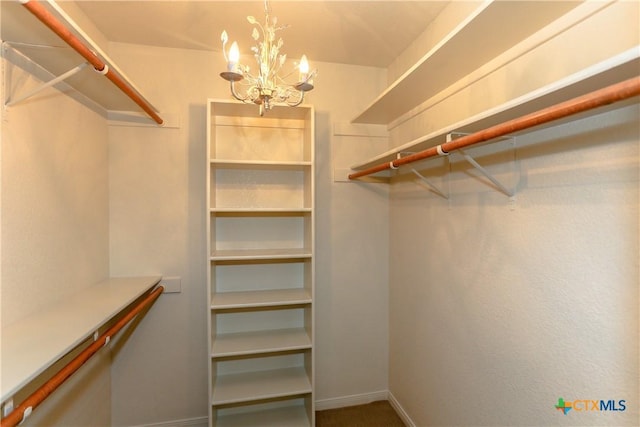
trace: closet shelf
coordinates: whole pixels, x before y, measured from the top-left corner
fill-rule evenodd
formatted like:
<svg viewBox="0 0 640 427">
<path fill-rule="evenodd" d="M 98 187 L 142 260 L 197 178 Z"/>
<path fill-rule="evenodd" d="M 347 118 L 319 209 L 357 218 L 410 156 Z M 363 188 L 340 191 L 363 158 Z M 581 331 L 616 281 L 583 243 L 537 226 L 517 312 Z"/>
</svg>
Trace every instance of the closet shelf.
<svg viewBox="0 0 640 427">
<path fill-rule="evenodd" d="M 584 94 L 637 76 L 640 65 L 640 46 L 636 47 L 572 75 L 531 92 L 496 107 L 427 134 L 351 166 L 354 171 L 363 170 L 382 163 L 387 163 L 395 160 L 404 153 L 413 153 L 428 149 L 444 143 L 448 134 L 453 133 L 474 133 L 493 126 L 569 100 Z M 549 123 L 536 127 L 539 129 L 545 126 L 554 126 L 567 121 L 606 111 L 608 109 L 617 109 L 638 101 L 634 99 L 630 99 Z"/>
<path fill-rule="evenodd" d="M 287 351 L 296 351 L 310 349 L 312 348 L 311 340 L 307 332 L 304 328 L 294 328 L 290 329 L 286 329 L 237 333 L 217 334 L 214 339 L 210 355 L 214 358 L 251 355 Z"/>
<path fill-rule="evenodd" d="M 71 88 L 83 95 L 69 94 L 74 98 L 100 113 L 105 117 L 109 117 L 109 112 L 132 112 L 131 120 L 140 122 L 141 118 L 136 112 L 144 110 L 147 115 L 156 123 L 161 124 L 163 120 L 156 115 L 158 110 L 149 103 L 133 83 L 105 52 L 101 49 L 55 1 L 49 0 L 34 5 L 46 11 L 58 21 L 100 62 L 106 64 L 104 74 L 90 70 L 92 66 L 67 78 L 56 86 L 63 90 Z M 49 81 L 53 77 L 61 75 L 89 61 L 64 41 L 17 1 L 0 1 L 2 21 L 0 36 L 4 42 L 3 55 L 9 61 L 33 74 L 40 80 Z M 19 96 L 19 94 L 11 94 L 9 89 L 8 96 Z M 130 95 L 125 94 L 124 90 L 131 91 Z M 115 81 L 119 81 L 120 87 L 116 86 Z M 137 98 L 139 104 L 132 98 Z"/>
<path fill-rule="evenodd" d="M 537 2 L 533 8 L 529 2 L 516 2 L 494 1 L 481 3 L 468 18 L 457 26 L 385 90 L 358 116 L 351 122 L 356 123 L 387 124 L 405 114 L 508 49 L 525 39 L 578 5 L 570 2 Z"/>
<path fill-rule="evenodd" d="M 313 390 L 305 369 L 301 367 L 265 371 L 223 375 L 216 377 L 213 393 L 212 404 L 214 406 L 249 402 L 267 399 L 287 397 L 308 394 Z"/>
<path fill-rule="evenodd" d="M 38 311 L 25 319 L 2 327 L 1 388 L 1 401 L 5 401 L 68 353 L 92 335 L 129 305 L 160 282 L 161 277 L 112 278 L 89 287 L 69 297 L 55 305 Z"/>
<path fill-rule="evenodd" d="M 286 249 L 254 249 L 232 250 L 217 250 L 212 253 L 211 257 L 211 261 L 242 261 L 261 260 L 307 258 L 312 258 L 312 253 L 311 249 L 303 248 L 288 248 Z"/>
<path fill-rule="evenodd" d="M 217 216 L 291 216 L 301 216 L 312 212 L 312 208 L 243 208 L 225 207 L 223 208 L 211 208 L 210 211 Z"/>
<path fill-rule="evenodd" d="M 291 305 L 309 304 L 313 301 L 309 290 L 305 289 L 278 289 L 276 290 L 248 291 L 224 292 L 217 292 L 212 295 L 211 309 L 216 310 L 222 310 L 248 308 L 254 308 Z"/>
<path fill-rule="evenodd" d="M 312 425 L 309 420 L 304 406 L 300 405 L 296 406 L 291 406 L 275 409 L 238 414 L 219 416 L 216 422 L 216 427 L 302 427 Z"/>
<path fill-rule="evenodd" d="M 273 161 L 249 160 L 223 160 L 217 159 L 215 160 L 211 160 L 211 165 L 216 167 L 218 169 L 259 170 L 286 170 L 301 171 L 311 166 L 311 162 L 307 161 L 293 161 L 289 162 Z"/>
</svg>

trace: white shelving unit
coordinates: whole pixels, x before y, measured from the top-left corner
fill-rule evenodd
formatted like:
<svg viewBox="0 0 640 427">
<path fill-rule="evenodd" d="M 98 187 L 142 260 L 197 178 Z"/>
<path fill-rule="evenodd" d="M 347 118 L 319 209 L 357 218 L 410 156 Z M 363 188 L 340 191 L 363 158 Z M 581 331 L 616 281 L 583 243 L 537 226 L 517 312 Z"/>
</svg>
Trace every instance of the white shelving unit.
<svg viewBox="0 0 640 427">
<path fill-rule="evenodd" d="M 210 99 L 207 105 L 207 174 L 208 298 L 210 311 L 208 333 L 211 352 L 210 373 L 210 426 L 314 426 L 313 386 L 314 382 L 313 292 L 314 286 L 314 186 L 313 156 L 314 148 L 314 113 L 312 107 L 275 107 L 264 117 L 258 117 L 257 106 Z"/>
</svg>

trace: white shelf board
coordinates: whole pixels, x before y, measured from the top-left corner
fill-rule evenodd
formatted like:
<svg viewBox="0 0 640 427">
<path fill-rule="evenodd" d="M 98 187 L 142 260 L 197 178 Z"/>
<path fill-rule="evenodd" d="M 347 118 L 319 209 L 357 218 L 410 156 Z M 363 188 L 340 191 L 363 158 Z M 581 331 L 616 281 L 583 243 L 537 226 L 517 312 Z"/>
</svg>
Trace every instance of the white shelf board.
<svg viewBox="0 0 640 427">
<path fill-rule="evenodd" d="M 212 404 L 214 406 L 255 401 L 259 400 L 307 394 L 312 392 L 311 384 L 304 367 L 282 369 L 216 376 L 213 392 Z"/>
<path fill-rule="evenodd" d="M 215 335 L 211 352 L 213 358 L 236 356 L 242 356 L 272 352 L 306 350 L 312 347 L 311 340 L 307 332 L 304 328 L 293 328 L 289 329 L 267 330 L 252 332 L 221 334 Z"/>
<path fill-rule="evenodd" d="M 60 75 L 86 61 L 83 57 L 70 47 L 57 35 L 42 23 L 17 1 L 0 1 L 1 13 L 0 37 L 3 41 L 8 42 L 16 49 L 53 75 Z M 140 107 L 104 76 L 92 70 L 90 66 L 81 72 L 65 80 L 65 84 L 69 85 L 103 108 L 105 116 L 108 111 L 141 111 Z M 68 24 L 70 32 L 80 39 L 84 44 L 106 63 L 113 72 L 118 74 L 140 97 L 150 104 L 131 81 L 106 53 L 54 2 L 41 2 L 52 15 L 62 22 Z M 154 111 L 159 111 L 153 106 Z"/>
<path fill-rule="evenodd" d="M 160 282 L 161 276 L 148 277 L 112 278 L 89 287 L 73 295 L 46 309 L 39 311 L 23 320 L 2 327 L 1 368 L 2 376 L 0 401 L 5 401 L 62 357 L 84 341 L 135 300 Z"/>
<path fill-rule="evenodd" d="M 530 36 L 579 4 L 579 2 L 540 2 L 522 1 L 516 2 L 494 1 L 492 2 L 481 2 L 473 14 L 455 28 L 376 98 L 361 114 L 354 119 L 353 123 L 387 124 L 414 108 L 506 50 Z"/>
<path fill-rule="evenodd" d="M 270 111 L 262 117 L 259 116 L 259 109 L 257 105 L 252 103 L 244 103 L 240 101 L 227 99 L 217 99 L 209 98 L 208 101 L 212 106 L 213 113 L 217 120 L 225 122 L 228 125 L 233 125 L 233 120 L 251 120 L 264 126 L 282 127 L 282 120 L 303 120 L 308 119 L 310 114 L 313 115 L 313 107 L 307 104 L 303 104 L 294 108 L 288 106 L 274 105 Z M 247 124 L 240 122 L 241 127 Z"/>
<path fill-rule="evenodd" d="M 211 258 L 212 261 L 239 261 L 281 259 L 308 258 L 312 258 L 312 253 L 310 249 L 302 248 L 288 248 L 284 249 L 257 249 L 235 250 L 217 250 L 212 253 Z"/>
<path fill-rule="evenodd" d="M 299 215 L 313 212 L 311 208 L 232 208 L 227 207 L 223 208 L 212 208 L 210 213 L 224 214 L 228 216 L 232 216 L 236 214 L 246 216 L 256 216 L 267 215 L 271 216 L 286 215 Z"/>
<path fill-rule="evenodd" d="M 288 305 L 310 304 L 312 301 L 312 297 L 308 289 L 280 289 L 278 290 L 268 290 L 252 291 L 230 292 L 214 293 L 212 296 L 211 309 L 215 310 L 248 308 L 255 308 Z"/>
<path fill-rule="evenodd" d="M 301 171 L 311 166 L 311 162 L 307 161 L 273 161 L 251 160 L 231 160 L 215 159 L 210 161 L 211 165 L 218 169 L 230 169 L 249 170 L 253 169 L 272 170 L 283 170 L 288 171 L 293 170 L 297 170 Z"/>
<path fill-rule="evenodd" d="M 245 413 L 221 416 L 216 419 L 215 427 L 304 427 L 312 425 L 308 418 L 306 409 L 304 405 L 293 406 Z"/>
<path fill-rule="evenodd" d="M 403 152 L 417 152 L 444 143 L 446 135 L 451 132 L 472 133 L 571 99 L 587 93 L 637 76 L 640 68 L 640 46 L 635 48 L 574 74 L 491 109 L 410 141 L 362 162 L 351 166 L 353 170 L 365 169 L 381 163 L 387 163 L 397 158 L 397 154 Z M 546 126 L 555 126 L 564 122 L 599 113 L 609 109 L 620 108 L 631 103 L 638 103 L 637 97 L 629 100 L 587 112 L 561 120 L 554 121 L 538 127 L 540 129 Z"/>
</svg>

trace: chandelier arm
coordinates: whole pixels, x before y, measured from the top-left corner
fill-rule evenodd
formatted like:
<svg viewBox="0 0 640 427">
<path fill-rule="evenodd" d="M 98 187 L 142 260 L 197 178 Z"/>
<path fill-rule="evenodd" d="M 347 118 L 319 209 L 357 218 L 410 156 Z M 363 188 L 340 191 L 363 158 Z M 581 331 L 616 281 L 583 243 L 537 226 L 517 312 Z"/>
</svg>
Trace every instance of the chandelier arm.
<svg viewBox="0 0 640 427">
<path fill-rule="evenodd" d="M 282 83 L 287 84 L 286 79 L 288 78 L 296 72 L 296 69 L 294 69 L 290 71 L 285 75 L 283 76 L 279 76 L 278 74 L 278 78 Z"/>
<path fill-rule="evenodd" d="M 300 97 L 298 101 L 295 103 L 291 103 L 287 102 L 287 105 L 294 107 L 300 105 L 304 100 L 305 92 L 303 91 L 298 91 L 296 92 L 300 93 Z"/>
<path fill-rule="evenodd" d="M 242 97 L 236 92 L 234 81 L 230 81 L 230 90 L 234 98 L 238 100 L 246 103 L 248 98 L 248 96 Z"/>
</svg>

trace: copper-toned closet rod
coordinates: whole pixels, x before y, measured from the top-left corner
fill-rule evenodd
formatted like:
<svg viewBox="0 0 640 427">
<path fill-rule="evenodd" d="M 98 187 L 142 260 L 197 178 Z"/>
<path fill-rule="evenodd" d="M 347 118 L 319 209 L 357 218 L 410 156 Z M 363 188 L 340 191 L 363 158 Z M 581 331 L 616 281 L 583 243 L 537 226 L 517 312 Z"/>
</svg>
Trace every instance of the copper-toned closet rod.
<svg viewBox="0 0 640 427">
<path fill-rule="evenodd" d="M 90 63 L 94 67 L 96 71 L 104 75 L 139 106 L 158 124 L 162 124 L 163 120 L 139 94 L 116 73 L 112 70 L 93 52 L 62 23 L 49 12 L 36 0 L 20 0 L 23 6 L 60 37 Z"/>
<path fill-rule="evenodd" d="M 427 149 L 392 161 L 384 163 L 350 174 L 348 178 L 352 180 L 389 169 L 395 169 L 403 165 L 441 155 L 445 155 L 455 150 L 463 148 L 540 125 L 549 122 L 616 102 L 640 95 L 640 77 L 635 77 L 630 79 L 555 105 L 488 128 Z"/>
<path fill-rule="evenodd" d="M 4 418 L 0 422 L 0 427 L 14 427 L 23 421 L 38 406 L 86 362 L 103 347 L 125 326 L 138 314 L 142 311 L 151 306 L 164 290 L 163 286 L 158 286 L 138 303 L 112 326 L 51 378 L 30 395 L 18 406 Z"/>
</svg>

